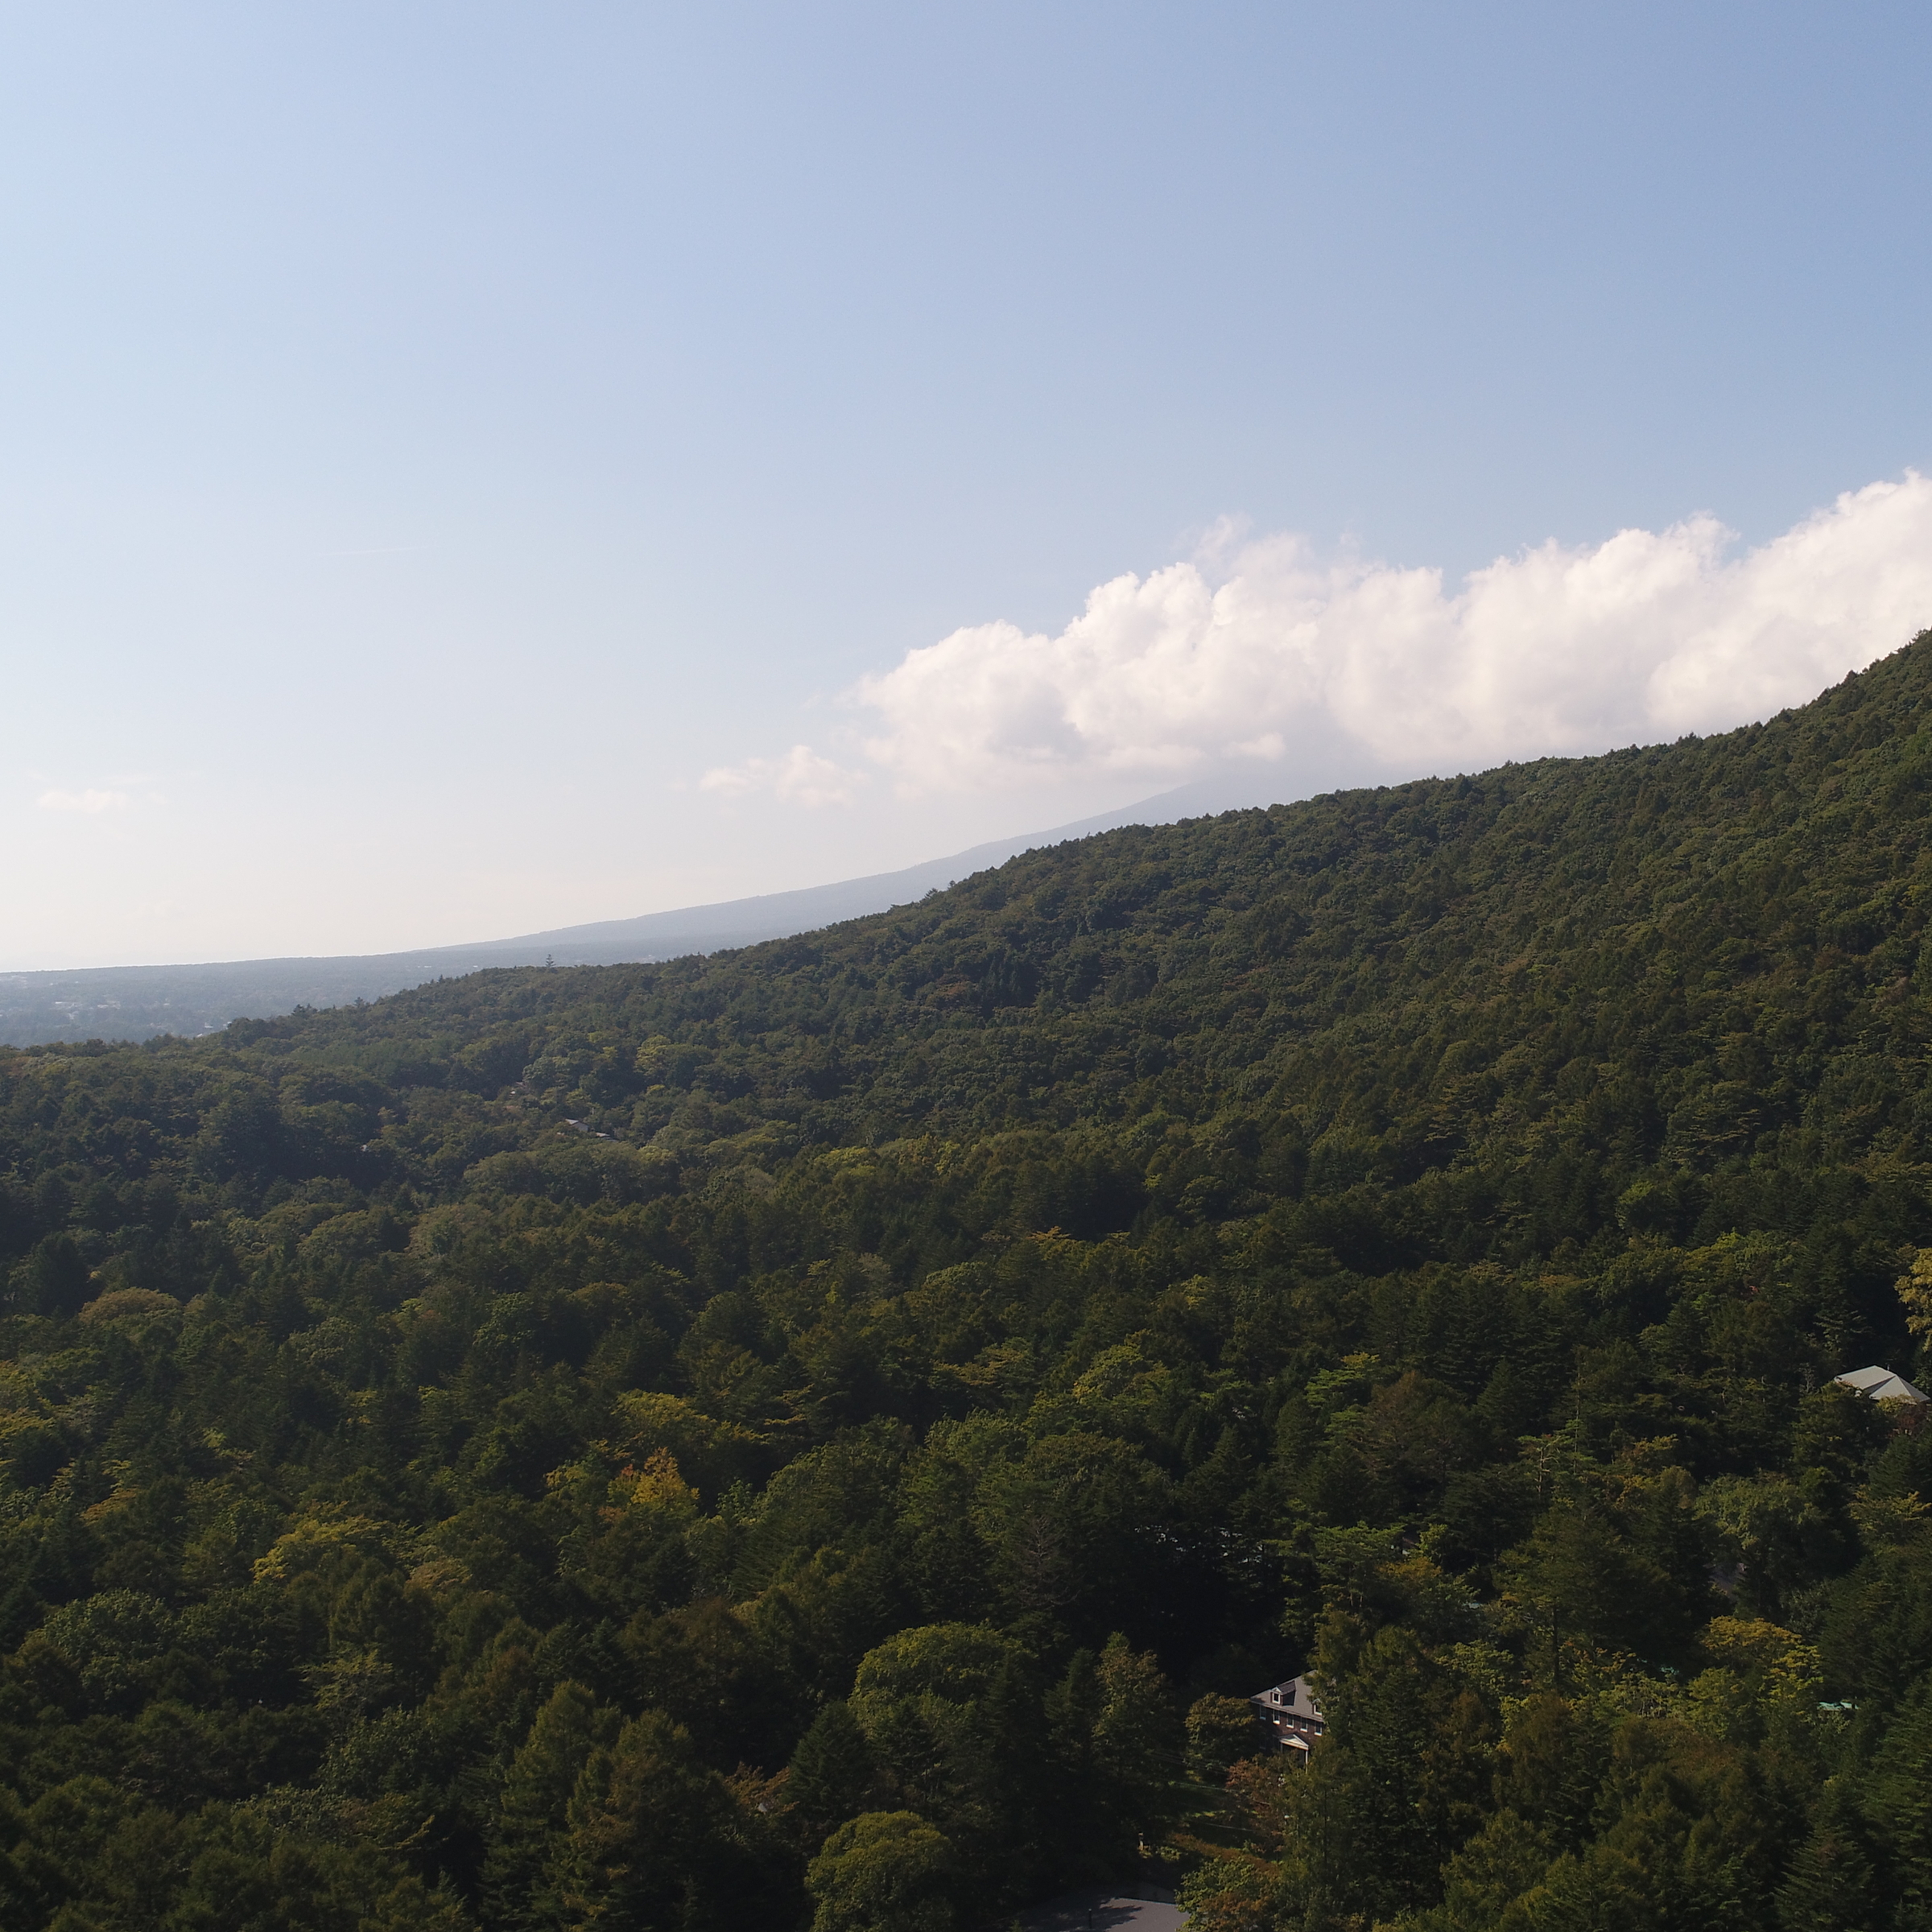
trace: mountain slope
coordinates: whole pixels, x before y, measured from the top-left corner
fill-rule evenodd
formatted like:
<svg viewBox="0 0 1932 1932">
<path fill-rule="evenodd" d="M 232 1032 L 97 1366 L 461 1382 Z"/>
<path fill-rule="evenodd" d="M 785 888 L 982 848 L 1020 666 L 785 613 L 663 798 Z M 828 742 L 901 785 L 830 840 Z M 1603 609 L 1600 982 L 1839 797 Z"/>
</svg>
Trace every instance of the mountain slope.
<svg viewBox="0 0 1932 1932">
<path fill-rule="evenodd" d="M 1558 1162 L 1629 1172 L 1659 1158 L 1698 1174 L 1811 1135 L 1836 1158 L 1921 1158 L 1918 952 L 1926 876 L 1927 646 L 1921 643 L 1804 709 L 1724 738 L 1356 794 L 1166 828 L 1133 828 L 1014 861 L 921 906 L 731 956 L 589 975 L 494 976 L 426 989 L 402 1001 L 250 1036 L 300 1041 L 304 1052 L 420 1061 L 420 1078 L 444 1079 L 444 1055 L 493 1054 L 608 1131 L 643 1132 L 628 1112 L 649 1087 L 712 1092 L 740 1111 L 836 1139 L 1168 1113 L 1195 1121 L 1225 1108 L 1260 1113 L 1318 1162 L 1392 1183 L 1443 1167 Z M 669 1084 L 635 1064 L 635 1046 L 658 1035 L 689 1048 Z"/>
<path fill-rule="evenodd" d="M 664 959 L 758 943 L 910 902 L 1025 849 L 1088 835 L 1122 824 L 1179 815 L 1203 788 L 1196 786 L 1146 800 L 1122 811 L 1048 831 L 994 841 L 900 870 L 818 886 L 467 944 L 379 955 L 0 972 L 0 1042 L 25 1045 L 72 1039 L 141 1040 L 164 1032 L 191 1038 L 217 1030 L 234 1018 L 275 1016 L 303 1006 L 326 1007 L 376 999 L 420 984 L 498 966 L 596 964 Z"/>
<path fill-rule="evenodd" d="M 1932 1881 L 1932 1430 L 1833 1381 L 1872 1361 L 1920 1381 L 1932 1316 L 1932 1115 L 1926 1060 L 1932 635 L 1798 711 L 1727 737 L 1107 833 L 1016 858 L 915 905 L 778 942 L 658 964 L 492 970 L 351 1009 L 236 1022 L 213 1039 L 0 1052 L 0 1888 L 13 1923 L 213 1924 L 242 1896 L 262 1922 L 472 1927 L 911 1922 L 947 1932 L 1087 1878 L 1182 1877 L 1199 1922 L 1219 1926 L 1911 1926 Z M 1245 1698 L 1306 1668 L 1328 1726 L 1305 1770 L 1263 1753 Z"/>
</svg>

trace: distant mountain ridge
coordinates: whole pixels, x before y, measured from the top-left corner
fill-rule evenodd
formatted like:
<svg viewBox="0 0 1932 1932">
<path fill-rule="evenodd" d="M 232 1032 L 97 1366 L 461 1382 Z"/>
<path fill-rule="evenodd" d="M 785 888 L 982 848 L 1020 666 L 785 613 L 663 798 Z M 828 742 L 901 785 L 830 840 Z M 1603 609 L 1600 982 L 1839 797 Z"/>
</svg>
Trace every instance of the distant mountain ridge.
<svg viewBox="0 0 1932 1932">
<path fill-rule="evenodd" d="M 1130 824 L 1160 822 L 1255 801 L 1212 780 L 1154 796 L 1109 814 L 990 842 L 898 870 L 798 890 L 546 931 L 494 940 L 374 955 L 281 958 L 196 964 L 0 972 L 0 1045 L 23 1046 L 73 1040 L 138 1041 L 165 1033 L 191 1037 L 218 1030 L 236 1018 L 271 1018 L 306 1006 L 324 1008 L 373 1000 L 427 982 L 493 968 L 644 963 L 734 948 L 807 931 L 906 904 L 1030 849 L 1085 837 Z"/>
</svg>

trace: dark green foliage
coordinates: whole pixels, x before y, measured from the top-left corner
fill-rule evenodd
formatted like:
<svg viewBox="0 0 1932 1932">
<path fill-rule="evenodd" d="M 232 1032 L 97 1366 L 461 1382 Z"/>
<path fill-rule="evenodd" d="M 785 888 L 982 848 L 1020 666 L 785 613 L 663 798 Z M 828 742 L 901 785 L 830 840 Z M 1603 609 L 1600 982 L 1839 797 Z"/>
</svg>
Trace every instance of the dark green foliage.
<svg viewBox="0 0 1932 1932">
<path fill-rule="evenodd" d="M 538 1712 L 526 1738 L 505 1772 L 498 1798 L 498 1817 L 482 1872 L 485 1902 L 492 1922 L 521 1932 L 544 1932 L 568 1922 L 566 1901 L 561 1894 L 560 1839 L 570 1801 L 593 1752 L 615 1743 L 618 1713 L 597 1705 L 586 1687 L 568 1680 L 559 1685 Z"/>
<path fill-rule="evenodd" d="M 89 1272 L 78 1246 L 69 1234 L 61 1231 L 46 1236 L 15 1269 L 12 1299 L 23 1312 L 59 1319 L 74 1316 L 89 1298 Z"/>
<path fill-rule="evenodd" d="M 1906 1927 L 1932 1922 L 1932 1674 L 1913 1687 L 1876 1754 L 1864 1794 L 1864 1811 L 1880 1847 L 1897 1904 L 1897 1923 Z"/>
<path fill-rule="evenodd" d="M 1777 1898 L 1778 1922 L 1784 1932 L 1849 1932 L 1882 1922 L 1874 1860 L 1864 1821 L 1843 1780 L 1834 1777 L 1827 1782 L 1814 1807 L 1810 1835 L 1794 1860 Z"/>
<path fill-rule="evenodd" d="M 804 1839 L 813 1843 L 821 1843 L 855 1802 L 862 1802 L 873 1792 L 878 1777 L 872 1745 L 846 1703 L 840 1701 L 821 1707 L 793 1752 L 784 1794 Z"/>
<path fill-rule="evenodd" d="M 1187 1711 L 1185 1724 L 1187 1742 L 1187 1763 L 1190 1775 L 1198 1780 L 1220 1785 L 1235 1765 L 1255 1756 L 1260 1747 L 1257 1715 L 1248 1699 L 1209 1692 L 1195 1701 Z"/>
<path fill-rule="evenodd" d="M 1932 1432 L 1831 1382 L 1871 1360 L 1922 1377 L 1932 1224 L 1931 639 L 1806 708 L 1724 738 L 1331 798 L 1038 851 L 914 906 L 771 946 L 657 966 L 480 974 L 365 1007 L 237 1024 L 213 1040 L 0 1053 L 0 1916 L 33 1932 L 116 1927 L 952 1926 L 1164 1854 L 1181 1864 L 1202 1927 L 1906 1927 L 1932 1911 Z M 1306 1668 L 1331 1720 L 1305 1773 L 1257 1758 L 1247 1695 Z"/>
</svg>

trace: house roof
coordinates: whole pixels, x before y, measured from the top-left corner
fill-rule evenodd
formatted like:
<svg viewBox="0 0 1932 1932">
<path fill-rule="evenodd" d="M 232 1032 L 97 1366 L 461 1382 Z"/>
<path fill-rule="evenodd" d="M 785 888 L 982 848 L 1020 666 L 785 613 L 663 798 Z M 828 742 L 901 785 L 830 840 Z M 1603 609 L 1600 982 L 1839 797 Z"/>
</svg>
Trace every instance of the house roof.
<svg viewBox="0 0 1932 1932">
<path fill-rule="evenodd" d="M 1903 1377 L 1881 1366 L 1874 1365 L 1845 1373 L 1835 1378 L 1837 1383 L 1853 1389 L 1876 1401 L 1902 1401 L 1924 1406 L 1931 1398 Z"/>
<path fill-rule="evenodd" d="M 1255 1693 L 1249 1701 L 1265 1711 L 1292 1711 L 1318 1719 L 1323 1716 L 1321 1707 L 1315 1698 L 1305 1677 L 1298 1676 Z"/>
</svg>

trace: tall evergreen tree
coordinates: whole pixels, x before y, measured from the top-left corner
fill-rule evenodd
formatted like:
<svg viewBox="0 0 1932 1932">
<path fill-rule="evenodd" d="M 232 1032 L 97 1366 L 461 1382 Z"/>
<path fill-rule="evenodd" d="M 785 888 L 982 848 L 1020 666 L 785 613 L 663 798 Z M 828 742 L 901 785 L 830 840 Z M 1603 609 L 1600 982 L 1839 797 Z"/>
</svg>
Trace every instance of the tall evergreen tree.
<svg viewBox="0 0 1932 1932">
<path fill-rule="evenodd" d="M 1914 1684 L 1887 1731 L 1872 1761 L 1864 1789 L 1864 1807 L 1885 1856 L 1900 1932 L 1917 1932 L 1932 1925 L 1932 1671 Z"/>
<path fill-rule="evenodd" d="M 1827 1780 L 1813 1810 L 1810 1834 L 1794 1856 L 1776 1901 L 1781 1932 L 1872 1932 L 1884 1922 L 1881 1892 L 1866 1825 L 1855 1789 L 1841 1776 Z"/>
<path fill-rule="evenodd" d="M 568 1680 L 559 1684 L 538 1711 L 525 1742 L 513 1757 L 504 1778 L 482 1875 L 484 1910 L 487 1922 L 499 1932 L 559 1932 L 569 1922 L 554 1865 L 569 1801 L 593 1752 L 614 1741 L 620 1720 L 617 1711 L 599 1705 L 588 1687 Z"/>
</svg>

